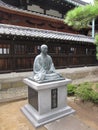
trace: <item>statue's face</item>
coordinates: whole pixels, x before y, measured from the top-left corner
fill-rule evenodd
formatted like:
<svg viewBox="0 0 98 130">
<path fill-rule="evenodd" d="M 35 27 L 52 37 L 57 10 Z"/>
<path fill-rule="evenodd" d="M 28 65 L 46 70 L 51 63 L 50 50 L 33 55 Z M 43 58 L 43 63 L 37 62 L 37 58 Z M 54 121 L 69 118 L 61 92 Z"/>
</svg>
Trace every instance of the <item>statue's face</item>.
<svg viewBox="0 0 98 130">
<path fill-rule="evenodd" d="M 48 47 L 46 46 L 42 46 L 41 51 L 43 54 L 47 54 L 48 50 Z"/>
<path fill-rule="evenodd" d="M 45 46 L 42 50 L 43 53 L 46 54 L 47 54 L 48 50 L 47 46 L 46 48 Z"/>
</svg>

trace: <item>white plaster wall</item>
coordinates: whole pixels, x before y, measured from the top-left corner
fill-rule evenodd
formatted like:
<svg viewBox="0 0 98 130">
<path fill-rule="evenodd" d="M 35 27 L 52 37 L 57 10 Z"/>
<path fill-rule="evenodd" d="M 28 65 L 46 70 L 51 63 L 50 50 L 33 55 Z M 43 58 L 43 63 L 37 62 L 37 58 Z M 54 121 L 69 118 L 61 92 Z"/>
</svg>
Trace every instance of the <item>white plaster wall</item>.
<svg viewBox="0 0 98 130">
<path fill-rule="evenodd" d="M 53 15 L 53 16 L 62 17 L 62 14 L 55 10 L 49 9 L 51 10 L 46 10 L 46 14 Z"/>
<path fill-rule="evenodd" d="M 27 8 L 28 10 L 37 12 L 44 13 L 44 10 L 39 7 L 41 6 L 33 5 L 28 5 Z"/>
</svg>

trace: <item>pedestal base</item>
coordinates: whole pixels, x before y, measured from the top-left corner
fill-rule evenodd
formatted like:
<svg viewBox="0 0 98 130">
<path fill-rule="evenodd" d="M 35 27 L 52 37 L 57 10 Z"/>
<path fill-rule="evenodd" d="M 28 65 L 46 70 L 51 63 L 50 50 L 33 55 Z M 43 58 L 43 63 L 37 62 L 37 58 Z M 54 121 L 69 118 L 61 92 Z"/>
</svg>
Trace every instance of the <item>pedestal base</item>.
<svg viewBox="0 0 98 130">
<path fill-rule="evenodd" d="M 27 104 L 22 108 L 21 109 L 24 114 L 30 121 L 35 127 L 38 127 L 42 125 L 46 125 L 45 124 L 58 119 L 68 115 L 71 114 L 72 114 L 76 111 L 71 108 L 72 107 L 67 106 L 61 109 L 49 112 L 49 113 L 41 115 L 37 113 L 39 112 L 36 112 L 36 111 L 31 105 Z"/>
<path fill-rule="evenodd" d="M 45 124 L 60 118 L 66 116 L 75 112 L 71 107 L 67 106 L 67 84 L 71 82 L 71 80 L 69 79 L 62 80 L 46 83 L 44 83 L 40 84 L 33 81 L 27 78 L 25 79 L 24 80 L 24 84 L 25 82 L 27 86 L 28 84 L 28 104 L 27 104 L 21 109 L 24 114 L 31 122 L 35 127 L 38 127 Z"/>
</svg>

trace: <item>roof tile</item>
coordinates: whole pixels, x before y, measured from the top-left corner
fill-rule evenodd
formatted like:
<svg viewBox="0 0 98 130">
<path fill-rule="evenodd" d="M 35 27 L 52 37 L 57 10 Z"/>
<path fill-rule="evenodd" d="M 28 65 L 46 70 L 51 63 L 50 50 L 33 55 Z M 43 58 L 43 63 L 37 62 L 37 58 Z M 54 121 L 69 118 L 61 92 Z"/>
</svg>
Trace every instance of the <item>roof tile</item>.
<svg viewBox="0 0 98 130">
<path fill-rule="evenodd" d="M 0 34 L 4 34 L 8 35 L 11 34 L 9 35 L 23 36 L 34 37 L 38 38 L 36 37 L 45 38 L 49 38 L 53 39 L 66 40 L 75 41 L 79 41 L 83 42 L 82 41 L 90 43 L 94 43 L 94 39 L 90 37 L 84 35 L 74 34 L 62 32 L 53 31 L 41 29 L 33 28 L 19 26 L 11 25 L 4 24 L 0 24 Z"/>
</svg>

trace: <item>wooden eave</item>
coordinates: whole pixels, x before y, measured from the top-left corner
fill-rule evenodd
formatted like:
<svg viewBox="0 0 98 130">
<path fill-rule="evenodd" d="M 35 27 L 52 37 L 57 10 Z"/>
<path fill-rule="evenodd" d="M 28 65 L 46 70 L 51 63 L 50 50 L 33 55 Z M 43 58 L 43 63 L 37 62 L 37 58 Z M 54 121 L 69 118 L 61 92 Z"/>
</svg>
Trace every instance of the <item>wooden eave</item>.
<svg viewBox="0 0 98 130">
<path fill-rule="evenodd" d="M 18 15 L 26 17 L 36 18 L 41 20 L 45 20 L 57 23 L 64 23 L 63 20 L 63 19 L 58 18 L 54 18 L 50 16 L 44 16 L 46 15 L 43 16 L 39 14 L 36 13 L 36 14 L 33 13 L 25 10 L 19 9 L 15 10 L 12 8 L 13 9 L 7 8 L 0 6 L 0 10 L 7 13 L 11 14 Z"/>
</svg>

